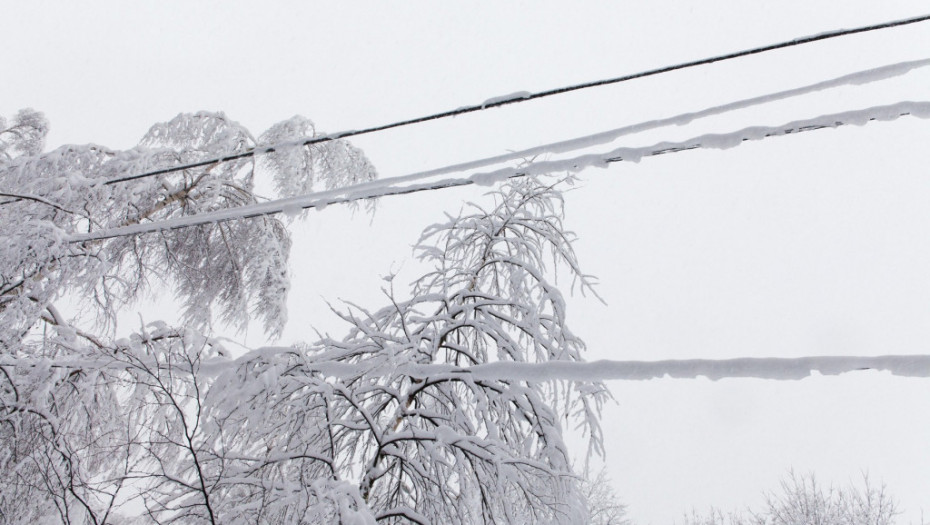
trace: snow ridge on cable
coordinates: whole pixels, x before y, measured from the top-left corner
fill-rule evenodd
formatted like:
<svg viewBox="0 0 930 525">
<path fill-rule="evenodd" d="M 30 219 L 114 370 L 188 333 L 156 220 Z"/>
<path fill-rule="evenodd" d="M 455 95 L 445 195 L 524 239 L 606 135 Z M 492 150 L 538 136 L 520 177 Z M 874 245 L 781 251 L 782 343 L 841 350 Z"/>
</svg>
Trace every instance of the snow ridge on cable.
<svg viewBox="0 0 930 525">
<path fill-rule="evenodd" d="M 703 377 L 713 380 L 737 378 L 751 378 L 773 380 L 800 380 L 817 374 L 826 376 L 866 370 L 885 371 L 900 377 L 930 377 L 930 355 L 885 355 L 881 356 L 813 356 L 790 358 L 773 358 L 694 359 L 643 361 L 602 360 L 587 362 L 552 361 L 539 363 L 503 361 L 482 364 L 469 367 L 458 367 L 451 365 L 403 365 L 398 371 L 413 378 L 439 378 L 465 374 L 477 380 L 547 381 L 557 380 L 578 381 L 632 380 L 639 381 L 665 378 L 692 379 Z M 46 366 L 66 368 L 121 368 L 127 365 L 120 360 L 8 358 L 0 359 L 0 367 Z M 201 365 L 200 371 L 208 375 L 214 375 L 250 361 L 269 361 L 277 354 L 295 352 L 291 347 L 266 347 L 252 351 L 237 359 L 218 357 L 205 360 Z M 313 369 L 325 376 L 344 378 L 359 375 L 360 364 L 325 361 L 310 364 Z"/>
<path fill-rule="evenodd" d="M 645 157 L 696 149 L 725 149 L 737 146 L 744 142 L 814 130 L 851 125 L 861 126 L 872 121 L 890 121 L 907 115 L 923 119 L 930 118 L 930 101 L 905 102 L 825 115 L 814 118 L 794 121 L 778 126 L 755 126 L 728 133 L 703 135 L 679 142 L 661 142 L 648 147 L 630 148 L 621 147 L 605 153 L 583 155 L 566 159 L 537 162 L 517 168 L 506 168 L 484 173 L 475 173 L 460 177 L 396 187 L 398 180 L 409 180 L 409 177 L 389 178 L 326 191 L 155 222 L 143 223 L 70 236 L 66 241 L 74 243 L 155 232 L 165 230 L 294 211 L 298 209 L 318 208 L 333 204 L 350 202 L 378 197 L 475 184 L 487 185 L 510 178 L 559 172 L 576 172 L 588 167 L 605 167 L 614 162 L 627 161 L 637 162 Z"/>
</svg>

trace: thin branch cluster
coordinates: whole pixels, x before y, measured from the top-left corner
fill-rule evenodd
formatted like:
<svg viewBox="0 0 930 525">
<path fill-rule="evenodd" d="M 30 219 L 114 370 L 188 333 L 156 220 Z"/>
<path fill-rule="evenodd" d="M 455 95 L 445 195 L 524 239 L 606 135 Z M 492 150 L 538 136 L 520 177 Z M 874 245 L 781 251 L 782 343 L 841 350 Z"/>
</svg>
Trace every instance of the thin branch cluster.
<svg viewBox="0 0 930 525">
<path fill-rule="evenodd" d="M 864 475 L 861 485 L 850 484 L 846 487 L 822 486 L 813 474 L 799 475 L 792 471 L 781 483 L 778 491 L 768 492 L 765 496 L 765 503 L 762 509 L 725 513 L 718 509 L 712 509 L 706 514 L 702 515 L 694 512 L 685 518 L 685 525 L 893 525 L 900 512 L 897 503 L 882 484 L 876 485 L 870 481 L 868 475 Z"/>
</svg>

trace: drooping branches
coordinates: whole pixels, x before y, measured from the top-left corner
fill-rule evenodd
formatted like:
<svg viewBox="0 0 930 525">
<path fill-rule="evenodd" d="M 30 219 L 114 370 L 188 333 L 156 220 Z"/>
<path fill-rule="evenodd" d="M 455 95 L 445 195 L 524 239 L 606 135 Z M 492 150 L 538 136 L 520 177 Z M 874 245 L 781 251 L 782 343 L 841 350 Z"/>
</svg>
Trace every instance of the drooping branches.
<svg viewBox="0 0 930 525">
<path fill-rule="evenodd" d="M 194 214 L 257 202 L 254 185 L 258 171 L 277 178 L 279 166 L 257 166 L 252 159 L 200 167 L 149 179 L 107 184 L 119 175 L 238 151 L 258 145 L 248 130 L 219 113 L 182 114 L 171 121 L 153 126 L 136 149 L 117 151 L 98 146 L 66 146 L 41 154 L 47 124 L 39 112 L 21 111 L 9 125 L 0 119 L 0 249 L 0 355 L 7 359 L 49 359 L 40 366 L 6 367 L 0 378 L 0 478 L 0 515 L 24 517 L 22 506 L 27 500 L 38 518 L 53 512 L 66 523 L 102 523 L 124 499 L 126 479 L 152 480 L 151 463 L 177 447 L 188 454 L 176 471 L 157 474 L 180 486 L 197 487 L 208 517 L 213 515 L 200 457 L 203 435 L 198 405 L 210 382 L 193 368 L 193 361 L 175 358 L 159 361 L 158 356 L 190 356 L 191 334 L 209 331 L 216 320 L 241 329 L 254 319 L 262 322 L 271 336 L 278 334 L 286 321 L 287 267 L 290 240 L 283 223 L 275 219 L 213 225 L 188 230 L 163 232 L 160 236 L 78 244 L 63 242 L 69 234 Z M 109 333 L 118 313 L 139 297 L 156 289 L 174 291 L 185 322 L 184 345 L 167 336 L 151 339 L 131 353 Z M 370 180 L 376 174 L 362 153 L 341 141 L 333 141 L 316 148 L 330 163 L 288 169 L 288 177 L 334 185 Z M 64 297 L 80 300 L 100 333 L 82 331 L 60 316 L 52 303 Z M 55 359 L 95 361 L 125 360 L 125 366 L 92 369 L 59 367 Z M 151 516 L 180 512 L 159 499 L 150 508 Z M 124 406 L 119 402 L 136 390 L 146 393 Z M 152 416 L 152 407 L 173 407 L 162 416 Z M 339 166 L 333 173 L 326 172 L 328 165 Z"/>
<path fill-rule="evenodd" d="M 590 433 L 595 450 L 601 446 L 596 416 L 606 391 L 598 384 L 561 385 L 509 380 L 477 380 L 462 372 L 415 378 L 404 372 L 418 365 L 439 364 L 469 365 L 498 361 L 535 362 L 581 360 L 582 343 L 566 327 L 565 304 L 556 288 L 545 277 L 547 266 L 564 268 L 582 287 L 590 288 L 590 279 L 580 272 L 562 223 L 558 191 L 534 181 L 511 185 L 496 194 L 496 206 L 428 228 L 416 250 L 435 267 L 414 284 L 411 298 L 372 312 L 356 307 L 340 314 L 352 326 L 348 336 L 342 340 L 325 339 L 310 347 L 248 355 L 237 369 L 222 376 L 210 392 L 223 392 L 213 406 L 228 427 L 246 429 L 243 438 L 263 454 L 243 461 L 240 467 L 297 494 L 304 475 L 323 480 L 335 487 L 355 487 L 346 496 L 349 509 L 367 508 L 380 523 L 483 523 L 528 520 L 534 522 L 577 522 L 586 512 L 562 437 L 561 420 L 574 416 Z M 301 445 L 314 444 L 312 455 L 295 452 L 294 436 L 301 436 Z M 277 422 L 270 427 L 249 425 L 259 419 Z M 339 377 L 327 377 L 326 369 L 339 366 Z M 311 509 L 313 499 L 302 500 Z"/>
<path fill-rule="evenodd" d="M 63 242 L 71 233 L 197 214 L 257 202 L 254 186 L 257 173 L 266 171 L 284 196 L 371 179 L 375 173 L 360 151 L 340 140 L 276 150 L 257 162 L 247 158 L 108 185 L 119 174 L 205 159 L 316 132 L 309 121 L 297 117 L 275 126 L 256 141 L 248 131 L 222 114 L 196 113 L 153 126 L 137 148 L 122 153 L 96 146 L 64 147 L 50 153 L 12 156 L 0 164 L 0 193 L 19 196 L 0 205 L 1 236 L 10 248 L 0 252 L 0 351 L 6 364 L 0 372 L 0 524 L 15 518 L 101 524 L 122 520 L 128 508 L 145 509 L 136 518 L 145 523 L 423 523 L 578 523 L 587 513 L 561 427 L 572 420 L 587 432 L 593 453 L 601 449 L 597 415 L 607 392 L 597 383 L 478 378 L 455 368 L 499 362 L 516 363 L 578 362 L 584 345 L 568 328 L 566 306 L 554 277 L 560 272 L 581 291 L 591 291 L 591 278 L 581 272 L 563 224 L 560 191 L 531 177 L 492 192 L 490 208 L 471 207 L 468 214 L 426 228 L 415 253 L 431 267 L 404 295 L 387 292 L 387 305 L 375 311 L 353 306 L 338 314 L 349 324 L 347 336 L 284 349 L 256 350 L 234 361 L 211 333 L 217 320 L 239 328 L 256 319 L 277 335 L 286 319 L 288 233 L 278 219 L 227 222 L 81 244 Z M 154 288 L 167 286 L 176 294 L 184 326 L 151 323 L 118 340 L 105 328 L 126 305 Z M 93 308 L 96 326 L 88 329 L 64 318 L 52 302 L 71 294 L 84 295 Z"/>
</svg>

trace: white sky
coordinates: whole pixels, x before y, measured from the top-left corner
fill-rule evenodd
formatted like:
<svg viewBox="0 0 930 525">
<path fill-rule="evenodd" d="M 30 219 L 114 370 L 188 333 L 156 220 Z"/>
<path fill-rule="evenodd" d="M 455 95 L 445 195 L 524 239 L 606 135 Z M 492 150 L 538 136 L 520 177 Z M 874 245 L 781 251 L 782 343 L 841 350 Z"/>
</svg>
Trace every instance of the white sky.
<svg viewBox="0 0 930 525">
<path fill-rule="evenodd" d="M 492 96 L 604 78 L 830 30 L 925 14 L 926 2 L 705 1 L 595 2 L 405 3 L 400 7 L 378 2 L 0 2 L 3 42 L 0 115 L 28 106 L 44 111 L 53 124 L 48 146 L 93 142 L 116 148 L 132 147 L 150 125 L 183 111 L 222 110 L 257 133 L 299 112 L 327 131 L 360 128 L 480 102 Z M 930 127 L 925 120 L 906 119 L 750 143 L 732 150 L 687 152 L 582 173 L 583 185 L 567 195 L 568 225 L 582 237 L 577 246 L 584 269 L 600 277 L 605 306 L 587 297 L 571 301 L 570 324 L 589 343 L 589 358 L 642 359 L 927 353 L 930 328 L 930 181 L 926 172 Z M 610 384 L 618 403 L 604 411 L 608 466 L 618 492 L 637 523 L 670 523 L 691 508 L 755 506 L 789 469 L 816 472 L 823 482 L 844 484 L 866 470 L 874 480 L 884 480 L 906 512 L 902 523 L 919 521 L 930 486 L 930 381 L 867 372 L 792 382 L 753 380 L 662 380 Z M 359 138 L 353 142 L 364 149 L 385 178 L 704 108 L 887 64 L 930 57 L 930 23 L 903 28 L 834 40 L 615 86 L 600 88 Z M 395 269 L 412 278 L 416 270 L 408 249 L 423 227 L 481 194 L 473 188 L 383 199 L 374 218 L 331 206 L 295 226 L 293 298 L 286 340 L 314 338 L 311 325 L 339 334 L 323 299 L 344 298 L 379 307 L 380 277 Z M 840 89 L 620 141 L 611 146 L 631 146 L 908 100 L 928 100 L 930 71 L 919 71 L 888 82 Z M 262 344 L 259 332 L 252 331 L 248 344 Z"/>
</svg>

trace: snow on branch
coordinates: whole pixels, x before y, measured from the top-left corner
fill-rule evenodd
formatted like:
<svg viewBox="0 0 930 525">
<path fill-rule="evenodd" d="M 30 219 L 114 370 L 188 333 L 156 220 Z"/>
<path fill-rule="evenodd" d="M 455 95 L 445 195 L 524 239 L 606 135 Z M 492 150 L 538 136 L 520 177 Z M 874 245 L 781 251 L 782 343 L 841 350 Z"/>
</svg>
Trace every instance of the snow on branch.
<svg viewBox="0 0 930 525">
<path fill-rule="evenodd" d="M 728 149 L 749 141 L 847 125 L 864 125 L 872 121 L 891 121 L 907 115 L 923 119 L 930 118 L 930 101 L 905 101 L 894 104 L 824 115 L 808 119 L 798 120 L 777 126 L 755 126 L 728 133 L 701 135 L 681 142 L 661 142 L 651 146 L 631 148 L 623 147 L 604 153 L 583 155 L 565 159 L 537 162 L 517 168 L 505 168 L 493 171 L 440 180 L 403 185 L 397 185 L 398 180 L 409 180 L 409 177 L 390 178 L 287 198 L 152 222 L 147 222 L 70 236 L 67 241 L 74 243 L 149 233 L 193 226 L 295 211 L 385 196 L 405 194 L 474 184 L 487 185 L 512 178 L 562 172 L 576 172 L 589 167 L 605 167 L 614 162 L 627 161 L 637 162 L 646 157 L 697 149 Z"/>
</svg>

